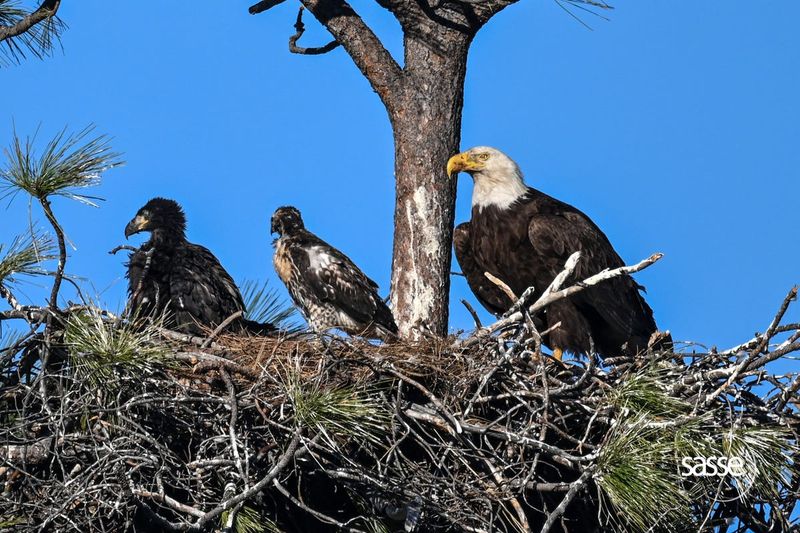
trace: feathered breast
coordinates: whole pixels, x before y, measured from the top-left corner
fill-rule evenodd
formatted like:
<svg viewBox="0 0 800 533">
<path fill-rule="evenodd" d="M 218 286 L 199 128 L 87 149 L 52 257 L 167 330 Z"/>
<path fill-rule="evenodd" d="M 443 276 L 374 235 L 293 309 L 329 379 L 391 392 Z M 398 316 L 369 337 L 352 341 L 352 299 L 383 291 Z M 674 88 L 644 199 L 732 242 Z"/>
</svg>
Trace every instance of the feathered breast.
<svg viewBox="0 0 800 533">
<path fill-rule="evenodd" d="M 276 249 L 273 258 L 273 262 L 276 272 L 284 283 L 287 284 L 292 280 L 294 271 L 292 259 L 285 239 L 279 239 L 276 244 Z"/>
</svg>

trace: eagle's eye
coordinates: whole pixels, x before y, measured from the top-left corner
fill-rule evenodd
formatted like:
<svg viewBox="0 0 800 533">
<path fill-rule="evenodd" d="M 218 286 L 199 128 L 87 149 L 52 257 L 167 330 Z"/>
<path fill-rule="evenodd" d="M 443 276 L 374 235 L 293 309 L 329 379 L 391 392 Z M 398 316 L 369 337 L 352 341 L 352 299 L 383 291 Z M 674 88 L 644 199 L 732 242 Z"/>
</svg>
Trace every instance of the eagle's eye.
<svg viewBox="0 0 800 533">
<path fill-rule="evenodd" d="M 478 155 L 477 159 L 480 161 L 484 161 L 488 160 L 489 156 L 489 154 L 487 153 L 482 153 Z"/>
</svg>

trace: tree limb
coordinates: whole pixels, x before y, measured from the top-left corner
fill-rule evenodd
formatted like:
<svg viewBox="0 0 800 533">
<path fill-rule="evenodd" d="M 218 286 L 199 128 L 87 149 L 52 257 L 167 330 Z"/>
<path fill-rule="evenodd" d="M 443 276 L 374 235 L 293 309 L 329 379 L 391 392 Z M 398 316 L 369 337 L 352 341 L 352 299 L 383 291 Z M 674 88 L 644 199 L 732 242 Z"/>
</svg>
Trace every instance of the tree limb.
<svg viewBox="0 0 800 533">
<path fill-rule="evenodd" d="M 63 229 L 52 211 L 51 204 L 48 198 L 42 198 L 40 201 L 42 207 L 48 220 L 52 226 L 56 234 L 59 252 L 57 268 L 55 273 L 49 301 L 49 309 L 55 313 L 58 309 L 58 305 L 57 300 L 64 273 L 67 257 L 66 244 Z"/>
<path fill-rule="evenodd" d="M 302 3 L 345 49 L 386 105 L 391 106 L 395 85 L 401 77 L 402 70 L 374 32 L 345 0 L 301 0 Z"/>
<path fill-rule="evenodd" d="M 205 349 L 212 344 L 214 339 L 223 331 L 234 321 L 243 317 L 244 313 L 241 309 L 228 317 L 219 324 L 211 333 L 200 347 L 201 349 Z"/>
<path fill-rule="evenodd" d="M 557 520 L 563 515 L 571 502 L 588 481 L 594 475 L 594 467 L 588 467 L 583 473 L 578 480 L 570 484 L 570 487 L 567 493 L 561 502 L 552 513 L 551 512 L 540 532 L 541 533 L 548 533 Z"/>
<path fill-rule="evenodd" d="M 518 297 L 508 285 L 501 279 L 487 271 L 484 272 L 484 276 L 495 285 L 513 302 L 518 300 Z"/>
<path fill-rule="evenodd" d="M 55 15 L 60 6 L 61 0 L 45 0 L 36 10 L 13 25 L 9 26 L 0 26 L 0 42 L 10 38 L 14 38 L 27 32 L 37 24 Z"/>
<path fill-rule="evenodd" d="M 37 308 L 26 308 L 10 310 L 0 312 L 0 321 L 18 319 L 24 320 L 31 324 L 43 320 L 43 318 L 47 316 L 47 309 L 43 308 Z"/>
<path fill-rule="evenodd" d="M 794 286 L 789 292 L 784 299 L 778 311 L 763 335 L 757 336 L 752 340 L 724 352 L 720 355 L 734 354 L 744 349 L 751 349 L 750 354 L 739 363 L 725 369 L 719 369 L 709 374 L 710 378 L 728 376 L 725 382 L 714 391 L 706 396 L 704 402 L 705 406 L 734 383 L 741 373 L 748 370 L 753 370 L 796 350 L 800 343 L 794 342 L 797 338 L 793 337 L 772 352 L 760 354 L 769 347 L 769 341 L 777 332 L 781 321 L 791 303 L 797 298 L 798 287 Z"/>
<path fill-rule="evenodd" d="M 402 69 L 383 45 L 379 38 L 345 0 L 301 0 L 302 5 L 312 13 L 315 17 L 334 36 L 334 41 L 322 47 L 307 49 L 295 46 L 303 32 L 302 22 L 300 13 L 295 26 L 297 33 L 290 38 L 290 52 L 312 55 L 328 52 L 337 46 L 334 42 L 342 45 L 387 107 L 390 106 L 395 85 L 402 75 Z M 260 13 L 278 5 L 285 0 L 263 0 L 249 7 L 250 14 Z"/>
<path fill-rule="evenodd" d="M 346 523 L 341 522 L 332 517 L 327 515 L 308 506 L 290 494 L 280 483 L 277 479 L 274 479 L 272 483 L 275 488 L 285 497 L 295 505 L 310 514 L 323 523 L 330 524 L 336 526 L 339 531 L 344 531 L 354 533 L 365 533 L 364 530 L 349 527 Z"/>
<path fill-rule="evenodd" d="M 461 299 L 461 303 L 464 305 L 467 310 L 471 315 L 475 324 L 475 327 L 478 329 L 482 328 L 482 324 L 480 318 L 475 310 L 471 305 L 466 299 Z"/>
<path fill-rule="evenodd" d="M 249 13 L 255 15 L 272 8 L 284 2 L 286 0 L 262 0 L 253 5 L 248 9 Z"/>
</svg>

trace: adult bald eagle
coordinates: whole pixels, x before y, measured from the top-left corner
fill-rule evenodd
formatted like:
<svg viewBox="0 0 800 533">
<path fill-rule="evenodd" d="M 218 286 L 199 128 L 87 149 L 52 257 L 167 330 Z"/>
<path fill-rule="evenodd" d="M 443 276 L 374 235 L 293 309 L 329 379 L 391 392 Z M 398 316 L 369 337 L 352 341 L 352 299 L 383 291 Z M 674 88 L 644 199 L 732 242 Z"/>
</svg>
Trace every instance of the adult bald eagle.
<svg viewBox="0 0 800 533">
<path fill-rule="evenodd" d="M 128 281 L 129 309 L 133 316 L 164 316 L 168 327 L 193 334 L 203 334 L 207 328 L 213 328 L 237 312 L 244 313 L 245 309 L 241 293 L 230 276 L 211 252 L 202 246 L 188 242 L 185 235 L 186 221 L 182 207 L 172 199 L 153 198 L 143 206 L 125 228 L 125 237 L 144 231 L 151 232 L 151 238 L 129 257 L 127 277 Z M 275 331 L 276 327 L 239 318 L 230 325 L 231 329 L 245 330 L 255 333 L 267 333 Z"/>
<path fill-rule="evenodd" d="M 274 265 L 277 273 L 286 286 L 294 302 L 301 311 L 312 329 L 320 333 L 335 328 L 353 335 L 390 340 L 397 334 L 397 327 L 390 310 L 378 294 L 378 285 L 369 278 L 344 254 L 306 229 L 299 210 L 290 206 L 277 208 L 271 219 L 271 232 L 280 235 L 275 242 Z"/>
<path fill-rule="evenodd" d="M 512 300 L 485 276 L 486 271 L 503 281 L 519 296 L 531 285 L 539 295 L 563 268 L 566 260 L 573 252 L 580 251 L 582 255 L 571 281 L 576 282 L 605 269 L 623 266 L 623 262 L 603 232 L 581 211 L 526 185 L 518 165 L 501 151 L 489 147 L 476 147 L 451 157 L 447 165 L 447 173 L 467 172 L 474 178 L 471 221 L 457 225 L 454 234 L 454 246 L 457 259 L 472 291 L 487 310 L 497 315 L 509 310 Z M 628 275 L 606 281 L 551 305 L 537 320 L 544 329 L 562 323 L 543 340 L 559 359 L 563 351 L 585 354 L 590 353 L 590 336 L 597 353 L 608 356 L 643 351 L 656 327 L 652 311 L 640 293 L 641 287 Z"/>
</svg>

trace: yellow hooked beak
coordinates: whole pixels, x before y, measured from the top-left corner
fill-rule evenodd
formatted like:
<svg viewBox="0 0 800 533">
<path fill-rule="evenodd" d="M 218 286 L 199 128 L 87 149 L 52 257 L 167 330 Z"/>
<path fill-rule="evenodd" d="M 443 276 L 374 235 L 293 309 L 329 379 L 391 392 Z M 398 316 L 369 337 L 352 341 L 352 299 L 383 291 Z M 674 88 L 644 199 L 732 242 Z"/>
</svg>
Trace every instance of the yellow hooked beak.
<svg viewBox="0 0 800 533">
<path fill-rule="evenodd" d="M 125 229 L 125 235 L 126 239 L 132 235 L 140 232 L 145 230 L 149 221 L 148 219 L 138 214 L 134 219 L 129 222 Z"/>
<path fill-rule="evenodd" d="M 482 164 L 471 157 L 471 155 L 467 152 L 462 152 L 451 157 L 447 163 L 447 174 L 451 177 L 457 172 L 479 170 L 482 168 Z"/>
</svg>

